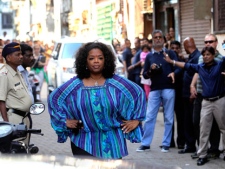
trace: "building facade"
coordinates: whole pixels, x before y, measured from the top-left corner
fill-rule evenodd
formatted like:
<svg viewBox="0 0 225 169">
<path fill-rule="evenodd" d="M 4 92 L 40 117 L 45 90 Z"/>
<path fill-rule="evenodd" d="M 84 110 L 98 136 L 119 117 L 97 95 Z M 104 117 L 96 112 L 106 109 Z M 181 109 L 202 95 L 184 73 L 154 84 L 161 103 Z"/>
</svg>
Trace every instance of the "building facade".
<svg viewBox="0 0 225 169">
<path fill-rule="evenodd" d="M 225 38 L 225 17 L 224 13 L 225 5 L 225 1 L 221 0 L 215 0 L 211 1 L 199 0 L 198 1 L 194 0 L 154 0 L 154 17 L 153 28 L 160 29 L 165 33 L 167 33 L 170 27 L 173 27 L 175 31 L 175 39 L 181 42 L 187 37 L 193 37 L 195 40 L 198 49 L 201 50 L 204 46 L 204 38 L 206 34 L 211 33 L 215 33 L 218 38 L 218 45 L 217 49 L 225 56 L 225 52 L 222 48 L 222 42 Z"/>
</svg>

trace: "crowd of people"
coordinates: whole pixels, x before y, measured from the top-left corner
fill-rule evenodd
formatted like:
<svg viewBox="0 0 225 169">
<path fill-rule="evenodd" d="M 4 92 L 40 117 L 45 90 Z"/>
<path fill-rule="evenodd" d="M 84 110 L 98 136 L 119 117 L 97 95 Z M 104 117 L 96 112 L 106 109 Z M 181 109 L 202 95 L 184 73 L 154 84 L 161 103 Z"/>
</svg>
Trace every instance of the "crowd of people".
<svg viewBox="0 0 225 169">
<path fill-rule="evenodd" d="M 134 48 L 132 48 L 130 39 L 125 39 L 124 45 L 114 38 L 113 45 L 116 51 L 116 56 L 112 53 L 105 44 L 98 42 L 87 43 L 80 47 L 75 57 L 76 76 L 53 91 L 48 98 L 48 110 L 50 115 L 52 127 L 58 136 L 58 142 L 65 142 L 69 136 L 71 143 L 71 149 L 74 156 L 95 157 L 105 159 L 120 159 L 128 154 L 126 140 L 141 144 L 136 151 L 140 152 L 149 151 L 153 138 L 159 108 L 163 106 L 164 130 L 161 147 L 163 153 L 168 153 L 171 147 L 177 147 L 179 154 L 191 153 L 193 159 L 198 158 L 197 165 L 204 165 L 211 158 L 217 158 L 225 151 L 219 149 L 221 134 L 223 148 L 225 148 L 225 122 L 223 105 L 225 101 L 225 89 L 224 85 L 225 77 L 225 60 L 217 50 L 218 40 L 215 34 L 210 33 L 206 35 L 204 40 L 205 46 L 200 52 L 193 37 L 186 37 L 182 43 L 176 40 L 174 36 L 174 29 L 170 28 L 165 37 L 161 30 L 153 30 L 152 39 L 142 38 L 134 38 Z M 0 46 L 0 61 L 4 64 L 0 64 L 0 109 L 2 120 L 17 122 L 23 117 L 30 104 L 36 101 L 40 101 L 40 92 L 44 80 L 48 81 L 45 68 L 48 61 L 47 50 L 51 50 L 37 42 L 26 41 L 28 42 L 12 42 Z M 38 76 L 39 84 L 36 88 L 34 96 L 31 83 L 28 79 L 27 67 Z M 123 63 L 127 79 L 114 74 L 116 57 Z M 177 138 L 174 138 L 175 117 L 176 116 Z M 188 55 L 186 59 L 182 53 L 182 46 Z"/>
<path fill-rule="evenodd" d="M 222 55 L 217 50 L 218 40 L 216 35 L 210 33 L 206 35 L 204 40 L 205 46 L 200 52 L 197 48 L 193 37 L 186 37 L 182 43 L 176 40 L 174 36 L 174 29 L 170 28 L 168 33 L 164 36 L 161 30 L 154 30 L 152 34 L 152 39 L 144 39 L 135 38 L 134 43 L 135 49 L 135 53 L 133 54 L 129 38 L 125 40 L 124 50 L 120 52 L 128 79 L 139 85 L 145 91 L 147 98 L 147 109 L 143 136 L 141 142 L 141 146 L 135 151 L 142 152 L 150 150 L 155 128 L 156 118 L 161 105 L 163 108 L 165 129 L 162 141 L 161 152 L 169 152 L 169 148 L 176 147 L 179 149 L 178 154 L 192 153 L 191 156 L 193 159 L 198 158 L 197 165 L 203 165 L 207 162 L 209 158 L 219 158 L 224 149 L 219 149 L 221 134 L 223 148 L 225 148 L 225 140 L 224 131 L 225 122 L 224 115 L 225 113 L 222 107 L 225 98 L 224 73 L 225 68 Z M 176 119 L 177 125 L 177 138 L 174 138 L 174 119 Z M 182 53 L 182 45 L 188 57 L 186 59 Z"/>
</svg>

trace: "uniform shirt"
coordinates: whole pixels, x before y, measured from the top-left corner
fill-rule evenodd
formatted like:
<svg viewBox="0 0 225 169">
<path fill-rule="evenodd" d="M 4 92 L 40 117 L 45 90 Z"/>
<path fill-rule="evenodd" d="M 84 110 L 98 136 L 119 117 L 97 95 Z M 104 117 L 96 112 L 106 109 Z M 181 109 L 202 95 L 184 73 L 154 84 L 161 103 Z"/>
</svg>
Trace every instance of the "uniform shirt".
<svg viewBox="0 0 225 169">
<path fill-rule="evenodd" d="M 34 103 L 34 99 L 33 95 L 32 86 L 28 78 L 28 72 L 25 68 L 24 70 L 24 67 L 21 65 L 17 67 L 18 70 L 21 74 L 24 80 L 29 91 L 30 96 L 32 100 L 32 103 Z"/>
<path fill-rule="evenodd" d="M 11 108 L 26 112 L 30 110 L 29 109 L 32 103 L 31 97 L 30 97 L 28 89 L 19 71 L 16 71 L 12 69 L 9 65 L 5 64 L 5 70 L 0 72 L 0 99 L 1 101 L 5 101 L 6 105 L 7 108 Z"/>
<path fill-rule="evenodd" d="M 205 98 L 210 98 L 218 96 L 225 93 L 224 81 L 225 77 L 220 73 L 224 70 L 225 66 L 225 59 L 223 56 L 223 60 L 219 62 L 214 61 L 213 65 L 209 66 L 206 66 L 204 63 L 200 64 L 194 64 L 186 63 L 184 68 L 187 69 L 185 70 L 191 69 L 198 73 L 202 84 L 202 97 Z"/>
<path fill-rule="evenodd" d="M 202 93 L 202 84 L 200 78 L 201 77 L 198 77 L 197 82 L 197 93 L 203 94 Z M 217 62 L 222 60 L 223 56 L 219 53 L 218 52 L 215 56 L 214 60 L 217 61 Z M 199 64 L 203 63 L 203 58 L 202 54 L 199 58 L 198 63 Z"/>
<path fill-rule="evenodd" d="M 146 113 L 146 100 L 144 91 L 136 84 L 115 74 L 112 78 L 106 79 L 105 84 L 101 86 L 94 86 L 90 87 L 84 86 L 83 82 L 79 78 L 75 77 L 62 85 L 51 93 L 48 99 L 48 108 L 51 118 L 51 124 L 58 136 L 58 142 L 65 142 L 69 136 L 71 141 L 77 146 L 98 158 L 111 159 L 117 159 L 127 155 L 127 151 L 126 138 L 132 142 L 140 142 L 142 137 L 142 129 L 141 124 L 135 129 L 129 133 L 123 133 L 120 126 L 123 120 L 130 120 L 135 119 L 140 121 L 144 120 Z M 73 119 L 82 120 L 84 128 L 79 130 L 75 135 L 72 130 L 66 128 L 66 119 Z"/>
</svg>

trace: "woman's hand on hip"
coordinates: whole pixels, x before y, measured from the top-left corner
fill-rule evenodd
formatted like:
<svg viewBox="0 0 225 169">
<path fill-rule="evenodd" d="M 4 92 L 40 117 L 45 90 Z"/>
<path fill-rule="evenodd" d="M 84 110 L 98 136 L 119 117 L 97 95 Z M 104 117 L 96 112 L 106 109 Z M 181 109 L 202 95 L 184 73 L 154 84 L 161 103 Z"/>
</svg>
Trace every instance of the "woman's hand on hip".
<svg viewBox="0 0 225 169">
<path fill-rule="evenodd" d="M 123 132 L 126 133 L 128 133 L 135 129 L 139 124 L 140 122 L 137 120 L 123 120 L 123 123 L 121 124 Z"/>
<path fill-rule="evenodd" d="M 66 126 L 69 128 L 78 128 L 79 120 L 73 119 L 67 119 L 66 122 Z"/>
</svg>

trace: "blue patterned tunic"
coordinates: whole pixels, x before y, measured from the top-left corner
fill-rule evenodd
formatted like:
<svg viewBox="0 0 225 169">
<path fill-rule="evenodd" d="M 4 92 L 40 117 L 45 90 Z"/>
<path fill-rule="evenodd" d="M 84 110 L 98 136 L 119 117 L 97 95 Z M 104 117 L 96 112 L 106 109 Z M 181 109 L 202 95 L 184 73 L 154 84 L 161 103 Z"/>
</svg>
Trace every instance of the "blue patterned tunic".
<svg viewBox="0 0 225 169">
<path fill-rule="evenodd" d="M 96 86 L 90 87 L 84 86 L 83 82 L 79 78 L 75 77 L 70 80 L 55 90 L 50 95 L 48 99 L 49 111 L 51 119 L 51 124 L 58 136 L 58 142 L 62 143 L 66 141 L 69 136 L 71 140 L 75 145 L 96 157 L 106 159 L 117 159 L 128 155 L 126 139 L 136 143 L 141 141 L 142 133 L 142 128 L 141 124 L 135 129 L 128 134 L 124 134 L 120 126 L 123 120 L 129 120 L 136 119 L 140 121 L 144 121 L 146 114 L 146 101 L 144 91 L 139 86 L 128 80 L 115 74 L 112 78 L 106 79 L 104 86 Z M 82 120 L 84 127 L 77 132 L 76 134 L 66 127 L 66 119 L 73 119 Z"/>
</svg>

